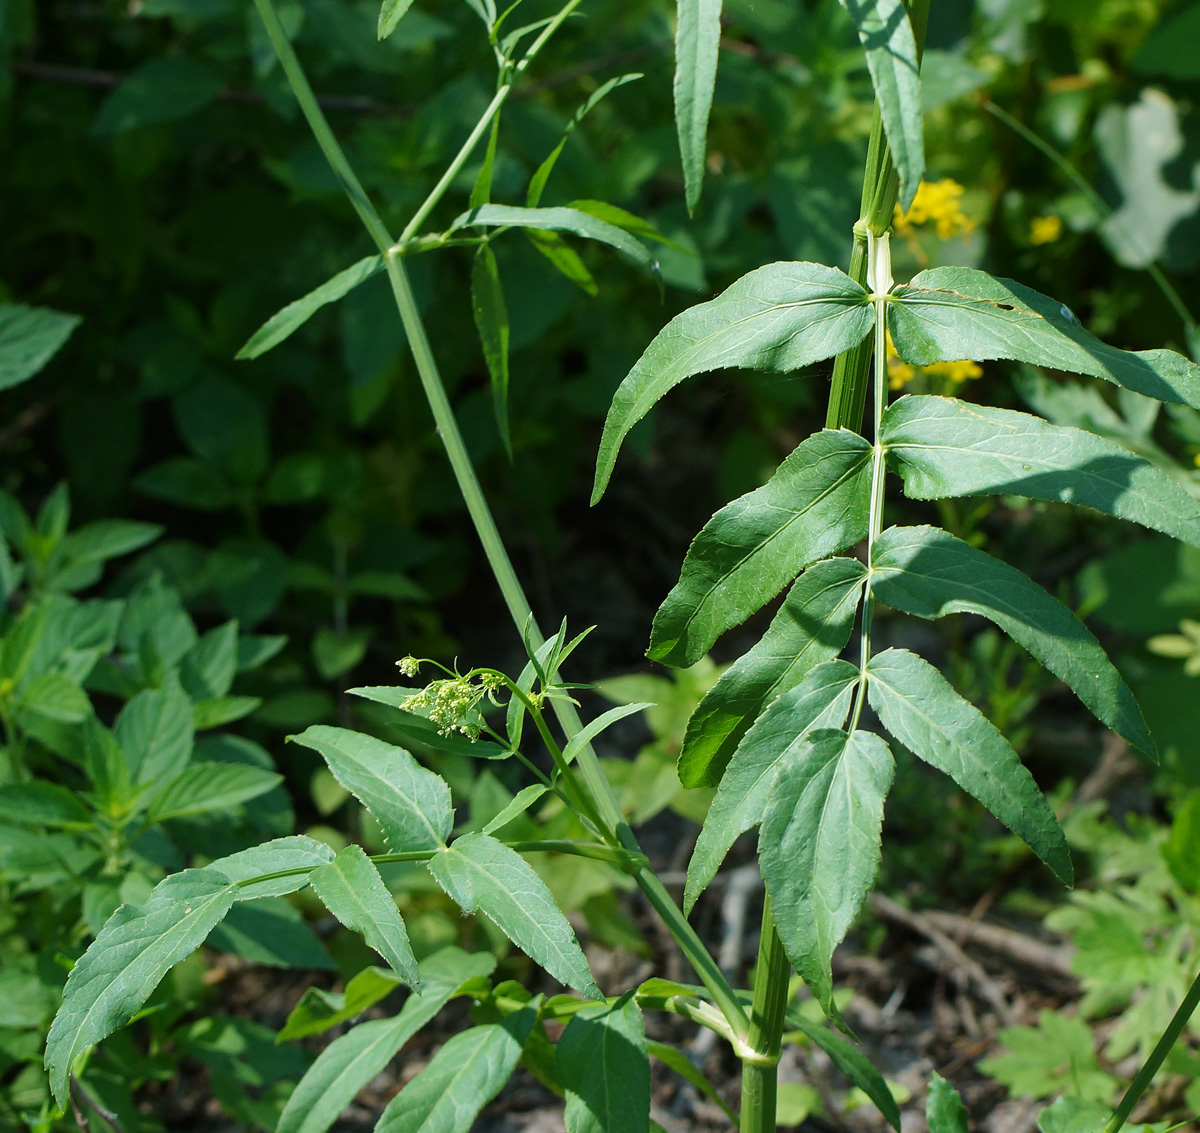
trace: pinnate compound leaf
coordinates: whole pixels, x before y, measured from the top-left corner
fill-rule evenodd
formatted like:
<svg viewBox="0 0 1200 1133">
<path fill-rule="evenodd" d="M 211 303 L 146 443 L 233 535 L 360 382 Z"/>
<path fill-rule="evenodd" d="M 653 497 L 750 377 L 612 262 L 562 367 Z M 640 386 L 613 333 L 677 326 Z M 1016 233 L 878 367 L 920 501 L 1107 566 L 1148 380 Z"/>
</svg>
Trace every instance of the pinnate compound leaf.
<svg viewBox="0 0 1200 1133">
<path fill-rule="evenodd" d="M 841 727 L 849 710 L 853 692 L 860 676 L 858 668 L 843 660 L 830 660 L 813 668 L 798 685 L 775 700 L 747 732 L 734 753 L 717 790 L 689 862 L 683 908 L 689 912 L 718 870 L 737 837 L 762 821 L 778 772 L 784 761 L 806 745 L 811 731 Z"/>
<path fill-rule="evenodd" d="M 307 885 L 309 872 L 334 860 L 334 851 L 327 845 L 302 834 L 284 837 L 217 859 L 208 868 L 218 871 L 239 887 L 235 899 L 242 900 L 284 895 L 297 891 Z M 303 871 L 284 877 L 268 876 L 288 871 Z"/>
<path fill-rule="evenodd" d="M 445 1043 L 425 1068 L 389 1103 L 375 1129 L 375 1133 L 468 1133 L 478 1113 L 501 1089 L 515 1068 L 538 1014 L 536 1001 L 500 1022 L 471 1028 L 454 1036 Z"/>
<path fill-rule="evenodd" d="M 586 961 L 570 926 L 544 882 L 516 852 L 485 833 L 473 833 L 462 836 L 428 862 L 428 868 L 443 889 L 467 914 L 479 911 L 495 923 L 519 948 L 560 982 L 591 998 L 601 998 Z"/>
<path fill-rule="evenodd" d="M 675 117 L 685 183 L 685 199 L 690 214 L 700 199 L 705 164 L 707 127 L 713 98 L 718 60 L 720 33 L 721 0 L 677 0 L 677 24 L 675 42 L 676 65 L 673 86 Z"/>
<path fill-rule="evenodd" d="M 805 742 L 793 748 L 780 765 L 759 833 L 760 867 L 786 953 L 826 1013 L 836 1018 L 831 969 L 832 952 L 850 926 L 874 880 L 880 859 L 883 805 L 894 775 L 894 762 L 887 744 L 871 732 L 822 729 L 811 732 Z"/>
<path fill-rule="evenodd" d="M 393 853 L 442 848 L 453 826 L 450 788 L 442 778 L 424 768 L 405 750 L 370 736 L 331 726 L 315 725 L 292 739 L 321 753 L 336 779 L 368 809 L 380 824 L 385 839 Z"/>
<path fill-rule="evenodd" d="M 844 1037 L 827 1026 L 813 1022 L 793 1009 L 786 1014 L 786 1026 L 803 1034 L 828 1055 L 833 1063 L 850 1081 L 867 1095 L 892 1127 L 899 1133 L 901 1129 L 901 1119 L 898 1106 L 885 1080 L 866 1055 Z"/>
<path fill-rule="evenodd" d="M 934 1071 L 931 1078 L 926 1105 L 926 1118 L 930 1133 L 969 1133 L 968 1115 L 965 1107 L 956 1089 Z"/>
<path fill-rule="evenodd" d="M 72 970 L 65 986 L 63 1001 L 51 1027 L 46 1046 L 45 1061 L 55 1099 L 64 1106 L 68 1093 L 68 1079 L 76 1057 L 130 1021 L 169 969 L 196 949 L 228 912 L 236 897 L 236 887 L 222 874 L 210 869 L 193 869 L 169 876 L 157 885 L 143 906 L 122 905 L 110 918 Z"/>
<path fill-rule="evenodd" d="M 0 304 L 0 390 L 16 386 L 39 372 L 62 346 L 81 320 L 78 316 L 70 315 L 46 308 L 35 308 L 17 304 Z"/>
<path fill-rule="evenodd" d="M 895 290 L 888 308 L 888 326 L 898 353 L 911 364 L 926 365 L 937 361 L 1009 359 L 1060 370 L 1093 376 L 1161 401 L 1200 406 L 1200 367 L 1175 351 L 1160 349 L 1139 352 L 1125 351 L 1104 343 L 1084 328 L 1068 307 L 1021 284 L 971 268 L 941 267 L 921 272 L 910 283 Z"/>
<path fill-rule="evenodd" d="M 496 258 L 487 244 L 480 246 L 475 258 L 472 271 L 472 308 L 491 382 L 494 412 L 502 441 L 511 460 L 512 454 L 508 410 L 509 366 L 509 322 Z"/>
<path fill-rule="evenodd" d="M 340 272 L 317 288 L 281 309 L 257 330 L 235 356 L 241 360 L 253 359 L 275 347 L 289 337 L 322 307 L 342 298 L 368 279 L 384 269 L 383 258 L 380 254 L 366 257 Z"/>
<path fill-rule="evenodd" d="M 1076 692 L 1085 705 L 1102 721 L 1139 750 L 1154 758 L 1157 750 L 1136 701 L 1100 644 L 1074 613 L 1020 571 L 942 530 L 924 526 L 907 528 L 897 527 L 884 531 L 874 545 L 871 584 L 876 596 L 884 603 L 909 614 L 932 619 L 963 611 L 989 618 Z"/>
<path fill-rule="evenodd" d="M 651 256 L 640 242 L 621 229 L 586 213 L 568 207 L 534 208 L 488 204 L 466 211 L 453 222 L 452 228 L 457 229 L 466 226 L 531 228 L 537 230 L 564 231 L 606 244 L 620 251 L 640 266 L 649 270 L 654 266 Z"/>
<path fill-rule="evenodd" d="M 870 490 L 870 444 L 855 432 L 844 430 L 823 430 L 807 438 L 787 458 L 766 485 L 732 502 L 714 515 L 695 538 L 686 555 L 679 580 L 655 616 L 648 657 L 679 667 L 691 666 L 705 654 L 719 635 L 757 611 L 808 565 L 866 537 Z"/>
<path fill-rule="evenodd" d="M 718 679 L 691 715 L 678 761 L 679 781 L 686 787 L 714 786 L 719 783 L 732 754 L 763 707 L 795 686 L 810 669 L 837 656 L 849 639 L 867 570 L 857 559 L 835 558 L 815 563 L 793 584 L 785 601 L 761 640 Z"/>
<path fill-rule="evenodd" d="M 899 203 L 902 210 L 908 211 L 924 173 L 923 124 L 918 50 L 904 0 L 841 0 L 851 16 L 864 49 L 889 148 L 899 177 Z"/>
<path fill-rule="evenodd" d="M 603 495 L 624 437 L 661 397 L 687 377 L 724 368 L 787 372 L 821 361 L 858 344 L 871 329 L 872 317 L 865 289 L 840 270 L 808 262 L 774 263 L 749 272 L 712 300 L 681 312 L 659 333 L 618 388 L 608 412 L 600 445 L 591 503 L 595 504 Z"/>
<path fill-rule="evenodd" d="M 400 21 L 412 5 L 413 0 L 383 0 L 378 20 L 377 31 L 377 40 L 384 40 L 394 32 Z"/>
<path fill-rule="evenodd" d="M 1071 884 L 1073 869 L 1064 834 L 1049 804 L 1007 740 L 976 707 L 961 697 L 932 665 L 905 649 L 890 649 L 872 658 L 868 665 L 868 701 L 892 736 L 923 760 L 942 771 L 987 808 L 998 820 L 1023 839 L 1065 884 Z"/>
<path fill-rule="evenodd" d="M 650 1071 L 642 1012 L 631 992 L 612 1005 L 600 1004 L 584 1007 L 572 1017 L 556 1046 L 555 1063 L 566 1092 L 565 1120 L 568 1133 L 648 1133 L 650 1106 Z"/>
<path fill-rule="evenodd" d="M 443 949 L 422 961 L 418 968 L 422 989 L 421 995 L 410 996 L 396 1017 L 362 1023 L 330 1043 L 304 1075 L 283 1110 L 276 1133 L 325 1133 L 368 1082 L 384 1069 L 404 1043 L 434 1018 L 468 978 L 488 975 L 495 966 L 494 957 L 486 953 L 470 955 L 456 948 Z"/>
<path fill-rule="evenodd" d="M 416 959 L 412 951 L 404 924 L 395 902 L 374 865 L 359 845 L 350 844 L 337 853 L 333 861 L 315 870 L 309 878 L 312 888 L 333 915 L 346 927 L 362 935 L 368 946 L 380 954 L 403 981 L 415 988 L 419 982 Z"/>
<path fill-rule="evenodd" d="M 981 494 L 1006 493 L 1085 506 L 1171 535 L 1194 546 L 1200 546 L 1200 504 L 1162 471 L 1127 450 L 1083 430 L 1052 425 L 1028 414 L 974 405 L 950 398 L 909 395 L 896 400 L 885 412 L 882 439 L 891 456 L 897 460 L 909 498 L 928 499 Z"/>
</svg>

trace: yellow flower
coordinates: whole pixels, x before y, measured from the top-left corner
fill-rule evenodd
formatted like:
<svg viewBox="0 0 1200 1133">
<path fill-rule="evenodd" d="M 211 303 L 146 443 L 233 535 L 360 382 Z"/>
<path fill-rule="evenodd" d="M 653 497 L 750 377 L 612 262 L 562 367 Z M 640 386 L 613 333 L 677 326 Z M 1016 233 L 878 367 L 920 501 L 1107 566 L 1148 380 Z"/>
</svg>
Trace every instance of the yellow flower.
<svg viewBox="0 0 1200 1133">
<path fill-rule="evenodd" d="M 1061 217 L 1054 215 L 1048 215 L 1034 218 L 1031 222 L 1029 239 L 1032 244 L 1037 245 L 1049 243 L 1057 241 L 1062 234 L 1063 224 Z"/>
<path fill-rule="evenodd" d="M 914 228 L 931 222 L 935 224 L 938 237 L 944 240 L 973 231 L 975 226 L 962 210 L 960 200 L 964 191 L 963 186 L 951 179 L 947 178 L 934 182 L 922 181 L 907 213 L 902 214 L 897 204 L 893 224 L 896 235 L 909 236 L 914 235 Z"/>
<path fill-rule="evenodd" d="M 969 380 L 981 377 L 983 372 L 981 367 L 975 361 L 965 360 L 931 363 L 919 368 L 902 360 L 896 351 L 889 332 L 886 339 L 888 383 L 890 389 L 901 389 L 916 377 L 918 373 L 931 377 L 940 377 L 952 387 L 956 387 Z"/>
</svg>

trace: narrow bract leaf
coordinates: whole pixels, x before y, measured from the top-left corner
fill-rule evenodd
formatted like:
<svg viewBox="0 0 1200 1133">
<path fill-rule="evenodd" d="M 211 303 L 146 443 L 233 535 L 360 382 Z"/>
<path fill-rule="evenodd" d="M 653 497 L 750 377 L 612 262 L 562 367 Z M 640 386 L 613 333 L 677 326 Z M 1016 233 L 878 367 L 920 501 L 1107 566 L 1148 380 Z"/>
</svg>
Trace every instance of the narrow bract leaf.
<svg viewBox="0 0 1200 1133">
<path fill-rule="evenodd" d="M 554 231 L 527 229 L 525 233 L 531 245 L 552 264 L 559 273 L 578 286 L 590 297 L 599 295 L 599 288 L 592 274 L 573 247 Z"/>
<path fill-rule="evenodd" d="M 889 148 L 899 177 L 899 203 L 902 211 L 908 211 L 924 173 L 923 122 L 919 69 L 919 55 L 904 0 L 841 0 L 855 23 L 866 57 Z"/>
<path fill-rule="evenodd" d="M 1131 744 L 1154 759 L 1157 750 L 1134 697 L 1099 644 L 1074 613 L 1021 572 L 944 531 L 930 527 L 896 528 L 883 532 L 874 545 L 871 584 L 876 596 L 887 605 L 922 618 L 937 618 L 962 611 L 979 614 L 992 620 L 1073 690 L 1094 714 Z"/>
<path fill-rule="evenodd" d="M 130 1021 L 170 968 L 197 948 L 228 912 L 235 899 L 236 889 L 224 875 L 210 869 L 192 869 L 167 877 L 155 887 L 144 906 L 123 905 L 111 916 L 69 975 L 62 1003 L 49 1032 L 44 1060 L 56 1101 L 65 1106 L 68 1094 L 68 1078 L 76 1057 Z"/>
<path fill-rule="evenodd" d="M 609 245 L 623 253 L 640 266 L 649 269 L 653 266 L 652 258 L 643 245 L 623 230 L 578 210 L 565 207 L 543 208 L 527 208 L 489 204 L 468 211 L 459 216 L 453 223 L 452 228 L 457 229 L 466 226 L 492 226 L 517 227 L 553 231 L 565 231 Z"/>
<path fill-rule="evenodd" d="M 738 1117 L 704 1075 L 681 1050 L 667 1044 L 648 1040 L 646 1046 L 648 1054 L 657 1059 L 673 1070 L 696 1088 L 723 1111 L 734 1127 L 738 1126 Z"/>
<path fill-rule="evenodd" d="M 509 322 L 496 258 L 487 244 L 480 246 L 475 258 L 472 271 L 472 308 L 491 382 L 494 412 L 502 441 L 511 460 L 512 456 L 508 411 L 509 361 Z"/>
<path fill-rule="evenodd" d="M 216 860 L 208 868 L 219 872 L 238 886 L 236 900 L 285 895 L 303 888 L 308 882 L 308 873 L 333 860 L 334 852 L 329 846 L 302 834 L 279 838 Z M 269 876 L 288 871 L 301 871 L 284 877 Z"/>
<path fill-rule="evenodd" d="M 688 912 L 715 875 L 736 838 L 762 821 L 780 765 L 808 743 L 808 735 L 816 729 L 838 728 L 843 724 L 851 704 L 852 694 L 860 676 L 858 668 L 843 660 L 830 660 L 813 668 L 797 686 L 776 699 L 748 731 L 730 761 L 706 817 L 688 867 L 683 908 Z"/>
<path fill-rule="evenodd" d="M 802 441 L 765 485 L 724 507 L 709 520 L 688 549 L 678 583 L 655 615 L 648 657 L 677 666 L 691 666 L 703 656 L 721 633 L 743 621 L 771 599 L 806 566 L 866 537 L 870 491 L 870 444 L 855 432 L 844 430 L 823 430 Z"/>
<path fill-rule="evenodd" d="M 907 650 L 890 649 L 871 659 L 868 666 L 868 700 L 888 731 L 914 754 L 947 774 L 1013 832 L 1023 839 L 1065 884 L 1071 884 L 1073 870 L 1065 838 L 1052 809 L 1004 736 L 971 704 L 960 696 L 931 664 Z"/>
<path fill-rule="evenodd" d="M 583 1008 L 572 1017 L 556 1045 L 555 1064 L 566 1091 L 565 1121 L 568 1133 L 647 1133 L 649 1128 L 650 1098 L 650 1071 L 642 1012 L 631 992 L 611 1005 L 599 1004 Z"/>
<path fill-rule="evenodd" d="M 620 720 L 645 710 L 654 708 L 655 704 L 648 702 L 627 703 L 608 710 L 592 720 L 570 739 L 563 750 L 564 761 L 570 763 L 578 753 L 607 728 Z"/>
<path fill-rule="evenodd" d="M 383 40 L 390 36 L 413 3 L 413 0 L 383 0 L 379 16 L 377 28 L 377 40 Z"/>
<path fill-rule="evenodd" d="M 525 787 L 498 813 L 483 826 L 483 833 L 492 834 L 523 814 L 551 789 L 540 783 L 534 783 Z"/>
<path fill-rule="evenodd" d="M 385 839 L 394 853 L 443 847 L 453 825 L 450 788 L 439 776 L 421 767 L 407 751 L 370 736 L 331 726 L 315 725 L 293 740 L 318 751 L 325 759 L 335 778 L 365 806 L 379 822 Z"/>
<path fill-rule="evenodd" d="M 842 940 L 873 883 L 879 865 L 883 803 L 894 776 L 894 761 L 886 742 L 871 732 L 822 729 L 811 732 L 806 742 L 792 749 L 780 767 L 762 823 L 759 841 L 760 867 L 784 950 L 826 1013 L 835 1017 L 831 963 L 834 948 Z"/>
<path fill-rule="evenodd" d="M 276 1133 L 324 1133 L 373 1077 L 382 1071 L 404 1044 L 434 1018 L 456 992 L 461 983 L 474 976 L 486 976 L 496 965 L 490 953 L 469 955 L 451 947 L 430 956 L 418 966 L 422 987 L 421 996 L 411 995 L 395 1018 L 360 1023 L 325 1048 L 291 1094 L 280 1118 Z M 447 953 L 456 959 L 447 972 Z"/>
<path fill-rule="evenodd" d="M 955 399 L 912 395 L 898 399 L 885 411 L 882 441 L 898 464 L 908 497 L 920 499 L 1003 493 L 1086 506 L 1166 533 L 1200 547 L 1200 504 L 1165 473 L 1129 451 L 1083 430 L 1054 426 L 1028 414 L 970 404 Z"/>
<path fill-rule="evenodd" d="M 888 308 L 888 324 L 896 349 L 904 360 L 918 366 L 940 361 L 1010 359 L 1054 369 L 1090 375 L 1162 401 L 1200 406 L 1200 367 L 1174 351 L 1159 349 L 1140 352 L 1124 351 L 1104 343 L 1085 329 L 1068 307 L 1021 284 L 974 269 L 958 267 L 940 267 L 919 273 L 908 285 L 894 289 Z"/>
<path fill-rule="evenodd" d="M 516 1066 L 538 1013 L 538 1004 L 532 1003 L 499 1023 L 471 1028 L 452 1037 L 437 1052 L 426 1067 L 392 1099 L 375 1128 L 375 1133 L 468 1133 L 477 1115 L 484 1105 L 498 1094 Z"/>
<path fill-rule="evenodd" d="M 525 953 L 558 981 L 592 998 L 601 998 L 573 931 L 544 882 L 516 852 L 486 834 L 474 833 L 462 836 L 428 863 L 428 868 L 443 889 L 467 913 L 481 912 L 489 918 Z"/>
<path fill-rule="evenodd" d="M 383 256 L 375 255 L 366 257 L 339 273 L 311 292 L 287 305 L 270 318 L 251 337 L 235 357 L 240 360 L 253 359 L 273 348 L 290 336 L 322 307 L 343 297 L 373 275 L 384 269 Z"/>
<path fill-rule="evenodd" d="M 315 870 L 309 877 L 310 885 L 331 913 L 346 927 L 362 935 L 366 943 L 383 957 L 400 978 L 416 989 L 419 982 L 416 959 L 412 951 L 404 924 L 396 904 L 374 865 L 359 846 L 351 844 L 340 850 L 332 862 Z"/>
<path fill-rule="evenodd" d="M 689 214 L 693 211 L 700 197 L 705 163 L 707 126 L 713 98 L 719 52 L 721 0 L 678 0 L 675 45 L 676 64 L 673 87 L 676 124 L 685 182 L 685 197 Z"/>
<path fill-rule="evenodd" d="M 857 345 L 871 329 L 872 317 L 865 289 L 840 270 L 813 263 L 772 263 L 748 273 L 714 299 L 678 314 L 655 338 L 618 388 L 607 416 L 598 455 L 592 504 L 602 497 L 624 437 L 661 397 L 689 376 L 726 368 L 787 372 L 815 363 Z"/>
<path fill-rule="evenodd" d="M 764 707 L 796 685 L 814 666 L 837 656 L 849 640 L 866 570 L 857 559 L 833 558 L 814 564 L 797 579 L 762 639 L 725 672 L 709 690 L 690 717 L 678 763 L 679 780 L 686 787 L 715 786 L 746 731 Z"/>
</svg>

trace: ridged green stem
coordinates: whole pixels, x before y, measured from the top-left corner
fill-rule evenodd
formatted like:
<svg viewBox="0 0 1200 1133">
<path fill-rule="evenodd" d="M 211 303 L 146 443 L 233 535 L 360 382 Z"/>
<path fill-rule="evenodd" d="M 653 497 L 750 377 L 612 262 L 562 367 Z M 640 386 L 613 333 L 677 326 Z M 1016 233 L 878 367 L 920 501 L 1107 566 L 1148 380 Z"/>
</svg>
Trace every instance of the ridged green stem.
<svg viewBox="0 0 1200 1133">
<path fill-rule="evenodd" d="M 352 170 L 315 97 L 274 9 L 273 0 L 254 0 L 307 123 L 361 220 L 384 256 L 389 281 L 429 406 L 460 490 L 490 566 L 515 625 L 536 651 L 545 641 L 499 534 L 474 470 L 442 381 L 402 258 L 402 247 L 395 243 Z M 720 969 L 656 875 L 644 866 L 632 875 L 683 951 L 736 1036 L 743 1037 L 750 1027 L 746 1013 Z M 641 851 L 592 748 L 586 744 L 576 756 L 580 772 L 613 844 L 640 855 Z M 571 0 L 544 30 L 514 70 L 520 74 L 579 1 Z M 558 698 L 550 702 L 564 733 L 571 739 L 583 729 L 574 705 Z M 450 182 L 443 177 L 421 208 L 427 215 Z M 471 151 L 461 149 L 454 160 L 461 166 Z M 489 122 L 500 105 L 494 98 L 486 116 Z M 481 128 L 473 132 L 476 143 L 485 131 Z"/>
<path fill-rule="evenodd" d="M 754 979 L 752 1010 L 747 1045 L 755 1054 L 754 1059 L 743 1059 L 740 1125 L 741 1133 L 761 1133 L 775 1129 L 778 1069 L 791 968 L 774 922 L 769 895 L 764 900 L 760 945 Z"/>
</svg>

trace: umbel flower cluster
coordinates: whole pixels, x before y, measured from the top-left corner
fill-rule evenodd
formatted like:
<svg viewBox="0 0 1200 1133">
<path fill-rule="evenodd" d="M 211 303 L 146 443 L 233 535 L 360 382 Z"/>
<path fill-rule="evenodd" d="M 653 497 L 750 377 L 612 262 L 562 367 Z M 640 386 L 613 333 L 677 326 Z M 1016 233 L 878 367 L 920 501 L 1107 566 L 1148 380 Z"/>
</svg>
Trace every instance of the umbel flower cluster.
<svg viewBox="0 0 1200 1133">
<path fill-rule="evenodd" d="M 455 672 L 447 679 L 433 681 L 405 702 L 405 710 L 423 713 L 436 725 L 440 735 L 445 736 L 458 732 L 472 741 L 478 739 L 482 731 L 482 721 L 475 709 L 485 696 L 496 702 L 494 694 L 505 685 L 501 675 L 491 670 L 477 670 L 462 676 Z M 421 661 L 409 655 L 396 663 L 402 676 L 413 677 L 419 673 Z"/>
</svg>

